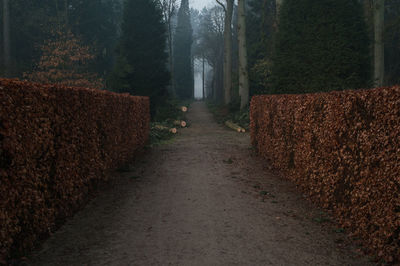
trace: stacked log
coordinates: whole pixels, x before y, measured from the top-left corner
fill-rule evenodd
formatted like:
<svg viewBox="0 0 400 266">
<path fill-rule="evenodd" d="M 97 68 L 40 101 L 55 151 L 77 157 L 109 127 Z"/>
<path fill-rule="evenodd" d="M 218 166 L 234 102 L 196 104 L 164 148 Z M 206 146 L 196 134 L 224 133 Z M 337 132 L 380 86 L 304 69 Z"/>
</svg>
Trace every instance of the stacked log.
<svg viewBox="0 0 400 266">
<path fill-rule="evenodd" d="M 183 121 L 177 120 L 176 119 L 173 123 L 174 125 L 179 126 L 183 128 L 187 126 L 187 123 L 186 122 L 182 120 Z"/>
<path fill-rule="evenodd" d="M 152 129 L 154 129 L 160 131 L 167 131 L 173 134 L 176 134 L 178 131 L 177 127 L 183 128 L 187 127 L 187 122 L 183 120 L 176 120 L 168 119 L 162 123 L 154 123 L 152 127 Z M 185 106 L 178 107 L 178 109 L 183 112 L 187 112 L 188 110 L 189 109 Z"/>
<path fill-rule="evenodd" d="M 171 128 L 161 125 L 155 125 L 154 128 L 158 130 L 168 131 L 172 133 L 172 134 L 176 134 L 177 133 L 177 129 L 175 128 Z"/>
</svg>

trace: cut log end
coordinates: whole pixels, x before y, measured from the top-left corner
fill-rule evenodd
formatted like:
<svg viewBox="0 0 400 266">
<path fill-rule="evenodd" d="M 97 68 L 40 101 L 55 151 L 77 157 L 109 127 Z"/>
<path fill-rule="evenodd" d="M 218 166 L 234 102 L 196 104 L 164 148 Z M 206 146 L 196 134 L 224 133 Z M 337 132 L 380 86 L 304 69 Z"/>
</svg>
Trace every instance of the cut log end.
<svg viewBox="0 0 400 266">
<path fill-rule="evenodd" d="M 183 128 L 187 126 L 187 123 L 185 121 L 175 120 L 173 123 L 174 125 L 179 126 Z"/>
<path fill-rule="evenodd" d="M 177 133 L 177 129 L 175 128 L 171 128 L 164 126 L 160 125 L 156 125 L 154 128 L 158 130 L 161 130 L 168 131 L 173 134 L 176 134 Z"/>
<path fill-rule="evenodd" d="M 245 132 L 245 129 L 239 126 L 231 121 L 229 121 L 229 120 L 225 122 L 225 125 L 230 128 L 238 132 L 238 133 Z"/>
</svg>

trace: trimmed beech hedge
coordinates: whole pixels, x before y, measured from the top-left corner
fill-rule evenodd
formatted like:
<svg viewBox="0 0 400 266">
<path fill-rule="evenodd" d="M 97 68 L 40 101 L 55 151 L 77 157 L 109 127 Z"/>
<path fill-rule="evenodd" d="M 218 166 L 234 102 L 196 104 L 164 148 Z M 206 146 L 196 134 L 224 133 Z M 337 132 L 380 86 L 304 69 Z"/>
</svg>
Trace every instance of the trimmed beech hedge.
<svg viewBox="0 0 400 266">
<path fill-rule="evenodd" d="M 13 80 L 0 79 L 0 263 L 5 261 L 11 251 L 16 252 L 31 248 L 37 239 L 49 233 L 56 221 L 72 214 L 84 201 L 88 191 L 97 181 L 106 179 L 107 170 L 114 169 L 129 161 L 148 141 L 150 116 L 149 111 L 149 99 L 145 97 L 138 97 L 85 88 L 75 88 L 52 85 L 44 85 Z"/>
<path fill-rule="evenodd" d="M 298 95 L 254 96 L 251 103 L 251 134 L 252 142 L 262 156 L 270 161 L 273 167 L 279 170 L 290 179 L 296 182 L 311 199 L 325 208 L 332 210 L 341 225 L 354 236 L 360 238 L 370 252 L 389 262 L 400 261 L 400 86 L 395 87 L 366 90 Z"/>
</svg>

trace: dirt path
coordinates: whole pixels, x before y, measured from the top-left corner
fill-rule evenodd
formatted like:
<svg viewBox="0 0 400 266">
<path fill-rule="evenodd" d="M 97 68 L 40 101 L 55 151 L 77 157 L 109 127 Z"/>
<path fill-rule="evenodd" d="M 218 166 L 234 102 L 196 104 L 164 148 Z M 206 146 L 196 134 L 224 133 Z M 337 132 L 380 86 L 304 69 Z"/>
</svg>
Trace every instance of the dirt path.
<svg viewBox="0 0 400 266">
<path fill-rule="evenodd" d="M 182 132 L 173 143 L 155 148 L 132 166 L 132 171 L 120 175 L 109 187 L 50 238 L 29 259 L 31 265 L 368 265 L 367 261 L 341 244 L 345 240 L 345 236 L 319 224 L 319 212 L 311 207 L 296 190 L 294 186 L 263 169 L 261 161 L 254 157 L 247 134 L 239 134 L 217 125 L 203 103 L 194 103 L 189 113 L 192 126 Z"/>
</svg>

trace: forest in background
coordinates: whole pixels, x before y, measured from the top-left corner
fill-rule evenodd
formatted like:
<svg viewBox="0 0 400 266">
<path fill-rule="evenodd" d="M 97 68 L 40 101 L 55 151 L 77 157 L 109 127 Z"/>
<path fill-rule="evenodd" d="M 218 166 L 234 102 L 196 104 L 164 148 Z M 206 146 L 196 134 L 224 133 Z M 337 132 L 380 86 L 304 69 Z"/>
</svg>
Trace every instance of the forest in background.
<svg viewBox="0 0 400 266">
<path fill-rule="evenodd" d="M 350 1 L 332 0 L 318 1 L 306 0 L 300 1 L 246 0 L 246 15 L 248 66 L 251 95 L 262 94 L 297 93 L 366 88 L 377 86 L 391 86 L 400 82 L 400 60 L 400 0 L 376 1 Z M 225 10 L 219 6 L 208 9 L 203 9 L 199 15 L 200 27 L 197 37 L 201 53 L 205 55 L 214 72 L 209 83 L 209 93 L 218 101 L 223 102 L 222 93 L 224 80 L 223 76 L 224 54 L 223 47 Z M 385 7 L 383 31 L 384 53 L 384 74 L 382 83 L 374 81 L 374 59 L 376 11 L 378 3 L 384 3 Z M 238 101 L 238 48 L 238 24 L 237 7 L 233 5 L 232 28 L 232 56 L 233 74 L 232 78 L 233 90 L 232 101 Z"/>
<path fill-rule="evenodd" d="M 32 80 L 38 82 L 100 88 L 119 92 L 150 96 L 152 101 L 152 112 L 154 117 L 159 107 L 164 106 L 174 98 L 189 99 L 194 98 L 194 66 L 196 61 L 211 67 L 207 72 L 203 66 L 203 95 L 214 102 L 230 106 L 234 109 L 247 107 L 250 95 L 262 94 L 300 93 L 388 86 L 400 83 L 400 0 L 325 0 L 321 1 L 305 0 L 298 1 L 290 0 L 240 0 L 237 4 L 232 0 L 216 1 L 216 5 L 199 11 L 191 8 L 187 0 L 85 0 L 63 0 L 51 1 L 29 0 L 3 0 L 0 12 L 2 28 L 0 76 Z M 385 5 L 384 12 L 379 13 L 379 7 Z M 383 30 L 382 39 L 378 38 L 379 30 Z M 382 58 L 377 60 L 378 52 Z"/>
<path fill-rule="evenodd" d="M 329 208 L 340 202 L 358 204 L 359 210 L 351 204 L 339 209 L 344 218 L 354 218 L 352 228 L 364 237 L 369 249 L 380 250 L 375 260 L 398 261 L 399 241 L 397 168 L 398 98 L 399 86 L 380 88 L 400 84 L 400 0 L 238 0 L 216 0 L 215 6 L 198 10 L 191 9 L 188 0 L 57 0 L 45 2 L 41 0 L 1 0 L 0 76 L 45 83 L 55 83 L 63 86 L 46 85 L 3 79 L 1 87 L 4 106 L 1 126 L 4 142 L 1 161 L 8 171 L 0 173 L 5 177 L 13 176 L 20 181 L 22 196 L 11 197 L 21 209 L 9 204 L 11 214 L 18 218 L 8 219 L 0 258 L 12 247 L 27 248 L 39 235 L 31 227 L 51 232 L 32 210 L 43 211 L 37 205 L 62 206 L 66 201 L 44 200 L 25 188 L 30 184 L 41 193 L 43 186 L 25 183 L 25 177 L 34 176 L 40 183 L 43 171 L 50 187 L 54 187 L 53 177 L 58 173 L 67 174 L 66 169 L 83 171 L 82 178 L 87 181 L 87 169 L 103 169 L 91 164 L 105 158 L 105 147 L 109 147 L 115 164 L 136 147 L 125 144 L 135 138 L 120 132 L 140 124 L 144 134 L 139 143 L 145 145 L 149 129 L 151 145 L 160 143 L 186 126 L 186 104 L 194 98 L 194 74 L 201 72 L 203 94 L 219 121 L 242 133 L 249 128 L 249 101 L 251 96 L 259 94 L 293 94 L 254 97 L 252 103 L 252 140 L 262 154 L 280 169 L 291 169 L 296 175 L 306 179 L 311 188 L 303 187 L 314 194 Z M 51 192 L 49 196 L 66 195 L 75 189 L 78 195 L 85 195 L 69 178 L 63 178 L 71 187 L 56 184 L 55 188 L 66 189 L 67 193 Z M 200 131 L 197 137 L 211 137 L 213 146 L 223 138 L 219 131 Z M 150 110 L 146 98 L 135 97 L 143 103 L 141 110 L 134 109 L 140 105 L 128 94 L 150 96 Z M 18 185 L 9 177 L 2 197 L 16 191 L 9 188 Z M 116 92 L 121 95 L 91 89 L 77 89 L 73 87 L 94 88 Z M 28 165 L 33 171 L 24 169 L 31 157 L 39 162 Z M 94 153 L 87 153 L 86 144 L 95 149 Z M 19 198 L 33 199 L 31 206 Z M 20 162 L 13 166 L 14 153 Z M 70 167 L 55 160 L 75 164 Z M 8 233 L 18 238 L 14 244 Z M 349 90 L 337 93 L 317 93 L 333 91 Z M 135 116 L 145 121 L 130 121 Z M 86 190 L 83 180 L 76 180 Z M 42 211 L 41 218 L 51 217 Z M 31 239 L 22 237 L 26 233 L 31 234 Z M 350 91 L 374 87 L 378 89 Z M 223 148 L 231 156 L 231 150 Z M 318 189 L 314 181 L 322 185 Z M 355 195 L 350 201 L 347 195 Z M 149 122 L 149 111 L 153 121 Z"/>
</svg>

